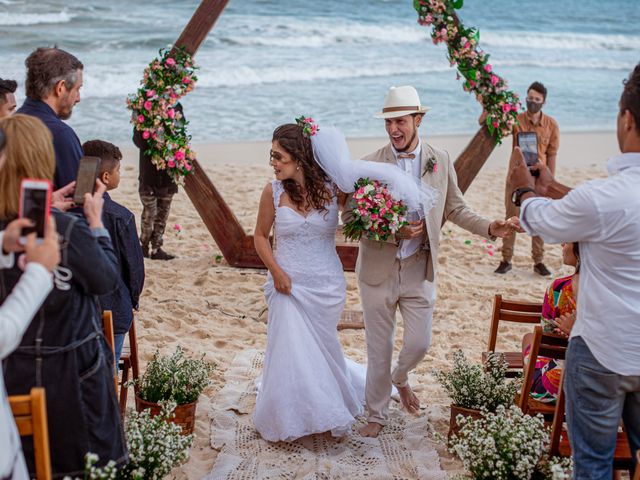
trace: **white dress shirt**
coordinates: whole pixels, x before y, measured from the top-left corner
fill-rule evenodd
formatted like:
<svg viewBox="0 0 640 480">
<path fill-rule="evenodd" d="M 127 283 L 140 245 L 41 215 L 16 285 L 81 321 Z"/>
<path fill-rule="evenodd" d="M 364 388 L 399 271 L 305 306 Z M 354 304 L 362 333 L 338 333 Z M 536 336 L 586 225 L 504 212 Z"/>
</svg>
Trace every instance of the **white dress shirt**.
<svg viewBox="0 0 640 480">
<path fill-rule="evenodd" d="M 640 375 L 640 153 L 626 153 L 611 158 L 607 165 L 609 178 L 588 182 L 571 191 L 561 200 L 552 200 L 536 197 L 525 200 L 522 205 L 520 217 L 521 224 L 528 234 L 541 236 L 546 243 L 579 242 L 581 267 L 576 321 L 571 332 L 571 337 L 581 336 L 598 362 L 608 369 L 620 375 L 633 376 Z"/>
<path fill-rule="evenodd" d="M 11 293 L 0 307 L 0 361 L 11 353 L 19 345 L 23 335 L 40 306 L 53 287 L 52 276 L 42 265 L 32 262 L 27 264 L 25 271 Z M 28 480 L 29 477 L 21 451 L 21 444 L 7 397 L 2 374 L 0 372 L 0 479 L 12 474 L 12 480 Z M 13 266 L 14 257 L 12 253 L 4 256 L 0 250 L 0 268 L 9 268 Z M 0 245 L 2 245 L 3 233 L 0 231 Z"/>
<path fill-rule="evenodd" d="M 421 180 L 421 174 L 420 170 L 421 164 L 421 142 L 420 139 L 414 151 L 408 152 L 399 152 L 392 146 L 392 150 L 396 158 L 397 166 L 406 172 Z M 407 258 L 416 253 L 422 244 L 423 238 L 415 238 L 402 240 L 401 239 L 396 257 L 399 259 Z M 415 158 L 397 158 L 402 153 L 406 153 L 415 155 Z"/>
</svg>

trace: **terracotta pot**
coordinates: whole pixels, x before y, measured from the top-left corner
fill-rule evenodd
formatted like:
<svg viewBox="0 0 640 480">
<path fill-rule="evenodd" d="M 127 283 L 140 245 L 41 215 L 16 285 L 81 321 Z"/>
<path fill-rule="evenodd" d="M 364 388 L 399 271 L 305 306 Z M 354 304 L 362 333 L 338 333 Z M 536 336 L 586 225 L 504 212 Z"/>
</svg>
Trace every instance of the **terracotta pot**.
<svg viewBox="0 0 640 480">
<path fill-rule="evenodd" d="M 475 420 L 482 417 L 481 411 L 477 409 L 470 409 L 462 407 L 457 406 L 452 404 L 450 407 L 451 411 L 450 422 L 450 426 L 448 434 L 449 440 L 454 434 L 456 435 L 459 433 L 460 427 L 457 422 L 456 417 L 460 414 L 466 417 L 470 417 Z"/>
<path fill-rule="evenodd" d="M 181 427 L 183 436 L 193 433 L 195 425 L 195 418 L 197 401 L 189 403 L 177 405 L 168 421 Z M 149 408 L 152 417 L 161 413 L 161 405 L 157 403 L 149 402 L 140 398 L 136 395 L 135 397 L 137 413 Z"/>
</svg>

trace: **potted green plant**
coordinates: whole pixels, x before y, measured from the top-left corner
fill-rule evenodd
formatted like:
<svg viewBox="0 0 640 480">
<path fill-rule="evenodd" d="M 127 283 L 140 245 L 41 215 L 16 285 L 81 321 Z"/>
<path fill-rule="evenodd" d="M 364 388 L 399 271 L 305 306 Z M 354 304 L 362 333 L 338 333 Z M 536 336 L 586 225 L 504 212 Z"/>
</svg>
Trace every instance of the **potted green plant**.
<svg viewBox="0 0 640 480">
<path fill-rule="evenodd" d="M 473 364 L 467 360 L 461 349 L 454 353 L 453 360 L 453 368 L 449 371 L 435 371 L 435 376 L 451 399 L 451 411 L 449 437 L 457 432 L 458 428 L 457 419 L 459 415 L 477 418 L 481 417 L 481 408 L 493 413 L 500 405 L 507 406 L 513 403 L 515 395 L 520 387 L 520 379 L 507 379 L 505 375 L 509 365 L 501 354 L 490 354 L 486 364 Z"/>
<path fill-rule="evenodd" d="M 483 409 L 483 416 L 478 419 L 459 417 L 460 429 L 450 440 L 450 451 L 461 459 L 470 477 L 476 480 L 510 480 L 514 479 L 533 480 L 557 480 L 571 477 L 572 463 L 570 458 L 548 457 L 550 436 L 549 429 L 545 427 L 542 415 L 534 417 L 524 414 L 515 404 L 508 408 L 500 404 L 494 414 Z"/>
<path fill-rule="evenodd" d="M 159 415 L 152 416 L 150 410 L 146 410 L 140 413 L 132 412 L 127 418 L 125 432 L 129 456 L 129 461 L 118 469 L 114 461 L 110 461 L 105 465 L 101 467 L 96 466 L 99 461 L 98 456 L 92 453 L 86 454 L 84 480 L 160 480 L 165 478 L 171 471 L 175 467 L 186 461 L 189 455 L 189 450 L 193 441 L 193 435 L 183 435 L 181 427 L 168 421 L 175 406 L 174 402 L 162 402 L 163 407 Z M 77 477 L 73 480 L 81 480 Z"/>
<path fill-rule="evenodd" d="M 151 415 L 158 415 L 161 410 L 160 401 L 171 401 L 177 404 L 169 421 L 182 426 L 184 434 L 192 434 L 195 424 L 195 412 L 198 398 L 205 388 L 210 385 L 211 381 L 209 375 L 216 365 L 204 360 L 204 353 L 200 359 L 187 358 L 181 348 L 177 347 L 176 351 L 171 356 L 162 356 L 156 351 L 145 372 L 134 384 L 136 388 L 136 408 L 138 412 L 147 409 L 151 410 Z"/>
</svg>

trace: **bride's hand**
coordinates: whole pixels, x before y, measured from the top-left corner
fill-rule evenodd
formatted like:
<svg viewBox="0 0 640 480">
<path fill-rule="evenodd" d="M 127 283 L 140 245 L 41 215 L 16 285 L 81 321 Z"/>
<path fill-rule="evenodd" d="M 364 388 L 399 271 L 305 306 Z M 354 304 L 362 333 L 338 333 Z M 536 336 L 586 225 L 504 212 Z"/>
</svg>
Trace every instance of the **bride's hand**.
<svg viewBox="0 0 640 480">
<path fill-rule="evenodd" d="M 282 270 L 278 269 L 280 270 L 272 272 L 273 282 L 274 280 L 274 285 L 277 291 L 283 294 L 289 295 L 291 292 L 291 286 L 292 286 L 290 277 Z"/>
</svg>

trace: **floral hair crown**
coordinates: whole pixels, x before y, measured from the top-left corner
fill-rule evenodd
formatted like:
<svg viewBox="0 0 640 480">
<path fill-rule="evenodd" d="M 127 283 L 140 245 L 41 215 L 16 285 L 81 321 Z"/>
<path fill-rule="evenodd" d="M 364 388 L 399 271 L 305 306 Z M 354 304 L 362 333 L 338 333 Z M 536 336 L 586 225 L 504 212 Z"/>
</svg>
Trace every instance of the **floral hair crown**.
<svg viewBox="0 0 640 480">
<path fill-rule="evenodd" d="M 316 123 L 313 118 L 309 117 L 304 117 L 306 116 L 302 115 L 295 119 L 297 125 L 301 127 L 303 131 L 303 135 L 310 137 L 316 134 L 319 129 Z"/>
</svg>

